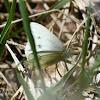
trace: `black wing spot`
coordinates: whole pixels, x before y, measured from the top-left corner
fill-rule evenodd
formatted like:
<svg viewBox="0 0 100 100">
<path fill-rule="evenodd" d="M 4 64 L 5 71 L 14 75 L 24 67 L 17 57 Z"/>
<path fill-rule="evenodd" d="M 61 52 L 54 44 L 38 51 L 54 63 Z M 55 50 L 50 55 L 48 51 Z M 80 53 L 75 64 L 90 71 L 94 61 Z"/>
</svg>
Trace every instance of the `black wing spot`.
<svg viewBox="0 0 100 100">
<path fill-rule="evenodd" d="M 36 38 L 40 39 L 40 36 L 39 36 Z"/>
<path fill-rule="evenodd" d="M 37 46 L 40 48 L 43 46 L 39 45 Z"/>
</svg>

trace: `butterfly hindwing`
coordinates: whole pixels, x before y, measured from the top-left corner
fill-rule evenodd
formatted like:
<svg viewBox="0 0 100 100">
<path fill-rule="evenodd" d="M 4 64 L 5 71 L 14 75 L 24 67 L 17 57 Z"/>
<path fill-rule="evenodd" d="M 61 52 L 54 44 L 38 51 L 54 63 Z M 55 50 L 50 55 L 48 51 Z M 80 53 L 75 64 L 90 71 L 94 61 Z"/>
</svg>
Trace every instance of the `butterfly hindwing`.
<svg viewBox="0 0 100 100">
<path fill-rule="evenodd" d="M 42 68 L 45 68 L 56 63 L 60 61 L 63 61 L 63 57 L 60 56 L 62 56 L 62 52 L 56 52 L 51 54 L 40 56 L 38 56 L 39 61 Z M 28 60 L 27 66 L 31 69 L 34 68 L 32 69 L 36 68 L 36 62 L 34 61 L 33 54 L 30 54 Z"/>
</svg>

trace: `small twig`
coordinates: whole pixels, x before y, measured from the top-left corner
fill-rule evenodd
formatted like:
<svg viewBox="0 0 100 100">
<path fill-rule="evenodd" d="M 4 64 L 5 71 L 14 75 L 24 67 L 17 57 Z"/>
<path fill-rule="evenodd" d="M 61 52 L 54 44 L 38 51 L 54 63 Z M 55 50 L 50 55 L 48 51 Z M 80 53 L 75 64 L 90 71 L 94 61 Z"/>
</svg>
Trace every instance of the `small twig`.
<svg viewBox="0 0 100 100">
<path fill-rule="evenodd" d="M 12 97 L 10 100 L 14 100 L 15 97 L 21 92 L 22 94 L 23 90 L 23 87 L 21 85 L 20 87 Z"/>
<path fill-rule="evenodd" d="M 21 49 L 25 49 L 25 46 L 21 44 L 17 43 L 16 42 L 7 40 L 7 43 L 13 45 L 17 46 Z"/>
<path fill-rule="evenodd" d="M 67 16 L 66 15 L 68 14 L 68 9 L 65 9 L 64 12 L 65 13 L 63 16 L 63 20 L 61 25 L 61 28 L 59 33 L 59 39 L 61 39 L 61 36 L 62 36 L 62 31 L 63 31 L 63 28 L 66 21 L 66 18 Z M 67 5 L 69 6 L 69 4 L 66 4 L 65 7 L 67 7 Z M 66 14 L 66 15 L 65 15 Z"/>
<path fill-rule="evenodd" d="M 78 28 L 77 26 L 77 28 L 73 34 L 71 38 L 68 42 L 67 49 L 69 47 L 71 42 L 75 35 L 83 24 L 87 21 L 85 20 L 83 20 L 79 26 Z M 65 45 L 66 47 L 66 44 Z"/>
<path fill-rule="evenodd" d="M 25 1 L 28 11 L 31 13 L 29 14 L 33 14 L 33 12 L 30 5 L 29 4 L 26 0 Z"/>
<path fill-rule="evenodd" d="M 60 12 L 61 11 L 57 9 L 53 9 L 53 10 L 46 11 L 41 13 L 29 16 L 29 18 L 31 18 L 41 15 L 48 13 L 58 11 L 56 12 Z M 19 20 L 12 21 L 11 24 L 18 23 L 16 22 L 20 22 L 24 19 L 17 19 Z M 7 24 L 2 24 L 1 26 L 0 24 L 0 28 L 6 27 L 4 26 Z"/>
<path fill-rule="evenodd" d="M 14 91 L 11 85 L 6 78 L 0 70 L 0 76 L 2 76 L 2 77 L 7 84 L 12 90 L 14 93 Z"/>
</svg>

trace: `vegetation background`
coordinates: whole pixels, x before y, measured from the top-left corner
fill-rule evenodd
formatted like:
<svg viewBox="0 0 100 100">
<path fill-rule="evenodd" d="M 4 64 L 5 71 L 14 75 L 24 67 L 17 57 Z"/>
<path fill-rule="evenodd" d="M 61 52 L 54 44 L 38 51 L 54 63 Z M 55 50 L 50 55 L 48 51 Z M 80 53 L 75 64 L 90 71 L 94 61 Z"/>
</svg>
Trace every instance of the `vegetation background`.
<svg viewBox="0 0 100 100">
<path fill-rule="evenodd" d="M 100 63 L 100 5 L 100 0 L 91 0 L 93 1 L 85 0 L 33 0 L 27 1 L 29 0 L 22 1 L 24 0 L 19 0 L 19 2 L 15 0 L 1 0 L 0 3 L 0 57 L 1 55 L 0 62 L 0 99 L 3 100 L 51 100 L 49 99 L 57 100 L 100 100 L 100 86 L 99 88 L 100 82 L 100 67 L 99 69 Z M 36 74 L 36 84 L 31 81 L 30 74 L 30 70 L 26 67 L 27 59 L 25 59 L 25 55 L 24 51 L 27 40 L 27 36 L 30 41 L 34 41 L 34 37 L 32 38 L 30 29 L 29 24 L 30 21 L 34 21 L 39 23 L 45 26 L 57 36 L 60 40 L 64 42 L 65 49 L 71 48 L 72 53 L 69 59 L 72 63 L 66 62 L 59 62 L 45 69 L 41 69 L 36 53 L 34 54 L 38 69 L 35 74 Z M 32 46 L 32 51 L 36 52 L 34 42 L 31 42 Z M 41 86 L 40 82 L 42 84 L 42 88 Z"/>
</svg>

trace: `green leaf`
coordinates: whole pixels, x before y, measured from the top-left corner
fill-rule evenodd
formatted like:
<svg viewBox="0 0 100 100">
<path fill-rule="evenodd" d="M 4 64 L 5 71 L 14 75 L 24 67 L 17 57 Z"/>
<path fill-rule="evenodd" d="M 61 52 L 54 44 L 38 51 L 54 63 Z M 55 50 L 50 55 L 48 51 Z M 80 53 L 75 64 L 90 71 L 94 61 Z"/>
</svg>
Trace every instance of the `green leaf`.
<svg viewBox="0 0 100 100">
<path fill-rule="evenodd" d="M 5 46 L 5 44 L 9 34 L 9 30 L 10 28 L 11 22 L 13 19 L 14 14 L 16 5 L 16 0 L 13 0 L 13 1 L 9 15 L 6 26 L 4 28 L 1 34 L 0 39 L 0 58 L 2 54 Z"/>
</svg>

